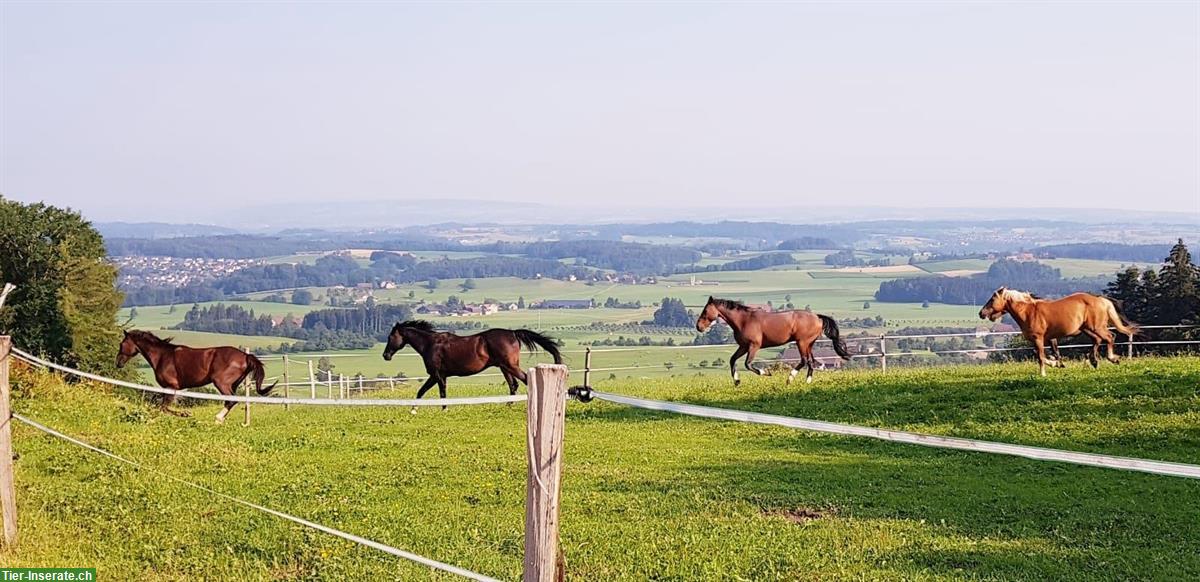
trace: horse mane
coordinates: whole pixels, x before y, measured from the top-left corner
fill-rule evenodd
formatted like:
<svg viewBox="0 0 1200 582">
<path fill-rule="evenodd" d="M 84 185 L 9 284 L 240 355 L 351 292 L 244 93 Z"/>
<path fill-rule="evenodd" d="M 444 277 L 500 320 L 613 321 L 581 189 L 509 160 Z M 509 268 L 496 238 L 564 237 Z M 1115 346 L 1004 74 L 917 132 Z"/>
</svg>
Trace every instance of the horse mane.
<svg viewBox="0 0 1200 582">
<path fill-rule="evenodd" d="M 1041 300 L 1041 297 L 1038 296 L 1031 293 L 1010 289 L 1006 289 L 1004 293 L 1006 299 L 1014 301 L 1028 301 Z"/>
<path fill-rule="evenodd" d="M 409 320 L 395 324 L 393 330 L 405 329 L 413 329 L 429 333 L 435 333 L 436 330 L 432 323 L 425 320 Z"/>
<path fill-rule="evenodd" d="M 714 298 L 710 301 L 715 305 L 729 309 L 745 311 L 750 311 L 753 309 L 740 301 L 725 299 L 720 299 Z"/>
<path fill-rule="evenodd" d="M 142 330 L 132 330 L 127 332 L 128 335 L 135 338 L 161 347 L 170 348 L 179 347 L 173 343 L 174 337 L 169 337 L 161 338 L 151 332 Z"/>
</svg>

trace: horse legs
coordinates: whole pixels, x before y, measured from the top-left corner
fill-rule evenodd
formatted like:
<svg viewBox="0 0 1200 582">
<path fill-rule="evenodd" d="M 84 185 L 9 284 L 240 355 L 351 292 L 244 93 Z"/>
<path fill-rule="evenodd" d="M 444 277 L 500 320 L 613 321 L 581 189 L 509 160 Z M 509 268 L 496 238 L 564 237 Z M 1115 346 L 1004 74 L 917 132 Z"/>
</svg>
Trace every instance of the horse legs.
<svg viewBox="0 0 1200 582">
<path fill-rule="evenodd" d="M 1114 334 L 1106 328 L 1102 328 L 1096 332 L 1101 339 L 1107 342 L 1107 352 L 1106 359 L 1112 363 L 1119 364 L 1120 360 L 1114 353 L 1114 340 L 1115 342 Z"/>
<path fill-rule="evenodd" d="M 223 424 L 230 411 L 236 406 L 237 402 L 235 401 L 224 401 L 224 407 L 216 416 L 216 424 Z M 235 390 L 235 386 L 214 382 L 214 384 L 220 393 L 224 395 L 233 395 Z"/>
<path fill-rule="evenodd" d="M 765 371 L 757 367 L 751 365 L 759 349 L 759 346 L 754 344 L 749 344 L 747 351 L 747 356 L 744 362 L 746 369 L 755 373 L 761 376 L 768 376 L 770 375 L 769 371 Z"/>
<path fill-rule="evenodd" d="M 813 379 L 814 366 L 815 358 L 813 354 L 813 346 L 816 340 L 814 339 L 807 347 L 804 351 L 804 358 L 806 361 L 807 370 L 806 379 L 806 383 L 811 383 Z"/>
<path fill-rule="evenodd" d="M 510 391 L 510 395 L 515 395 L 518 389 L 518 383 L 515 377 L 506 370 L 502 370 L 502 374 L 506 383 L 508 386 Z"/>
<path fill-rule="evenodd" d="M 161 411 L 170 414 L 181 417 L 190 417 L 191 415 L 189 412 L 181 410 L 175 410 L 171 408 L 171 405 L 175 403 L 176 399 L 176 395 L 173 394 L 169 395 L 164 395 L 160 407 Z"/>
<path fill-rule="evenodd" d="M 1045 377 L 1046 375 L 1046 370 L 1047 360 L 1045 352 L 1045 340 L 1043 336 L 1036 336 L 1034 339 L 1035 348 L 1039 363 L 1039 370 L 1040 376 Z"/>
<path fill-rule="evenodd" d="M 434 384 L 439 383 L 435 376 L 431 375 L 424 383 L 417 393 L 416 398 L 421 399 L 424 395 Z M 413 406 L 410 411 L 410 414 L 417 415 L 417 407 Z"/>
<path fill-rule="evenodd" d="M 804 351 L 799 341 L 796 341 L 795 344 L 800 357 L 799 361 L 790 372 L 787 379 L 786 384 L 790 385 L 795 376 L 799 373 L 799 370 L 805 366 L 807 359 L 804 353 Z"/>
<path fill-rule="evenodd" d="M 1099 352 L 1101 344 L 1101 339 L 1099 335 L 1089 330 L 1083 330 L 1083 332 L 1091 338 L 1093 343 L 1091 353 L 1089 356 L 1089 360 L 1093 368 L 1098 368 Z"/>
<path fill-rule="evenodd" d="M 1052 351 L 1054 356 L 1055 362 L 1055 367 L 1060 368 L 1066 368 L 1065 364 L 1062 359 L 1061 355 L 1059 351 L 1058 339 L 1052 339 L 1051 342 Z"/>
<path fill-rule="evenodd" d="M 747 350 L 746 346 L 740 345 L 730 359 L 730 365 L 731 375 L 735 385 L 735 387 L 740 385 L 740 380 L 736 365 L 737 360 L 745 354 Z"/>
<path fill-rule="evenodd" d="M 447 398 L 447 387 L 446 382 L 444 377 L 439 376 L 437 380 L 439 389 L 439 397 L 443 400 Z M 443 405 L 442 408 L 443 411 L 447 410 L 447 406 Z"/>
</svg>

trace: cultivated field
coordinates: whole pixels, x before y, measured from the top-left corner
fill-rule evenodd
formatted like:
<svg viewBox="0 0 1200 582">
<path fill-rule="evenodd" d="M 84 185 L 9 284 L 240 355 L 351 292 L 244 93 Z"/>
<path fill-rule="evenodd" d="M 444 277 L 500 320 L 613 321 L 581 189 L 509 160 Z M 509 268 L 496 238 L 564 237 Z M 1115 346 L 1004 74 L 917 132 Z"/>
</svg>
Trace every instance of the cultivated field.
<svg viewBox="0 0 1200 582">
<path fill-rule="evenodd" d="M 806 433 L 794 430 L 651 413 L 595 402 L 568 406 L 561 524 L 569 578 L 580 580 L 710 579 L 1197 579 L 1200 567 L 1200 481 Z M 234 495 L 501 579 L 517 579 L 521 570 L 526 468 L 523 405 L 426 410 L 413 417 L 406 410 L 255 407 L 252 427 L 211 424 L 216 405 L 195 406 L 190 420 L 162 415 L 135 398 L 86 384 L 66 385 L 51 376 L 22 371 L 15 375 L 15 411 L 159 469 Z M 676 401 L 1007 442 L 1193 463 L 1200 462 L 1200 359 L 1145 359 L 1093 371 L 1077 365 L 1040 380 L 1026 364 L 879 373 L 867 371 L 820 375 L 815 385 L 784 388 L 781 378 L 749 378 L 736 390 L 723 377 L 628 381 L 605 387 L 611 391 Z M 3 566 L 96 565 L 101 579 L 446 579 L 417 566 L 223 502 L 150 473 L 131 469 L 14 423 L 21 546 L 0 556 Z M 495 393 L 491 388 L 465 386 L 458 394 Z"/>
</svg>

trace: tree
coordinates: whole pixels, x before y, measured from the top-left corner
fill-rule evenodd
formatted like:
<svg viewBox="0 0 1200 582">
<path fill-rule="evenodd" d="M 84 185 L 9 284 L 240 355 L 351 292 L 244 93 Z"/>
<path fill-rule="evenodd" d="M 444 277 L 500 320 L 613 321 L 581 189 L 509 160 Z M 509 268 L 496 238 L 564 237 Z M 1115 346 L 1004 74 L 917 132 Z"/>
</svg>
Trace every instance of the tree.
<svg viewBox="0 0 1200 582">
<path fill-rule="evenodd" d="M 432 294 L 440 285 L 440 280 L 436 277 L 429 277 L 426 281 L 426 287 Z"/>
<path fill-rule="evenodd" d="M 930 303 L 928 300 L 924 300 L 922 303 L 922 308 L 926 309 L 930 308 Z"/>
<path fill-rule="evenodd" d="M 79 213 L 39 203 L 27 205 L 0 198 L 0 282 L 8 282 L 18 286 L 0 312 L 0 333 L 13 335 L 18 346 L 62 363 L 106 375 L 116 375 L 114 354 L 123 335 L 115 317 L 124 298 L 116 287 L 117 269 L 107 261 L 102 237 Z"/>
<path fill-rule="evenodd" d="M 138 312 L 135 306 L 130 309 L 129 319 L 132 320 L 136 319 L 138 315 Z"/>
<path fill-rule="evenodd" d="M 526 308 L 526 304 L 525 300 L 523 296 L 519 296 L 519 297 L 516 304 L 519 310 L 520 309 L 524 309 Z"/>
<path fill-rule="evenodd" d="M 476 288 L 476 281 L 472 278 L 466 278 L 460 286 L 461 290 L 465 293 Z"/>
<path fill-rule="evenodd" d="M 410 299 L 414 299 L 415 297 L 415 292 L 414 290 L 410 290 L 408 293 L 408 298 Z"/>
<path fill-rule="evenodd" d="M 692 314 L 687 310 L 682 300 L 668 297 L 664 297 L 659 307 L 654 313 L 653 321 L 654 325 L 666 327 L 690 327 L 693 323 Z"/>
<path fill-rule="evenodd" d="M 176 304 L 172 303 L 169 308 L 168 313 L 168 314 L 172 314 L 176 313 L 177 309 L 177 308 Z"/>
<path fill-rule="evenodd" d="M 1156 321 L 1161 324 L 1172 325 L 1194 320 L 1200 312 L 1200 272 L 1192 262 L 1190 253 L 1181 238 L 1170 252 L 1165 265 L 1161 268 L 1154 284 L 1149 290 L 1153 301 L 1157 308 Z"/>
<path fill-rule="evenodd" d="M 296 305 L 311 305 L 314 299 L 313 294 L 308 289 L 298 289 L 292 292 L 291 302 Z"/>
<path fill-rule="evenodd" d="M 863 310 L 869 310 L 871 306 L 870 307 L 870 302 L 864 302 L 863 306 Z"/>
</svg>

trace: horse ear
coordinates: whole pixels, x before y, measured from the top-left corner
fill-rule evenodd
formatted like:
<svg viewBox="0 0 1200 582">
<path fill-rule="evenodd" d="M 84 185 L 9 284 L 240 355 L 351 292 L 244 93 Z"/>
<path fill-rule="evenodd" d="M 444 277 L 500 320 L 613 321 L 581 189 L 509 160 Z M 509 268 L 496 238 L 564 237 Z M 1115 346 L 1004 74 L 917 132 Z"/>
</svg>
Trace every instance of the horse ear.
<svg viewBox="0 0 1200 582">
<path fill-rule="evenodd" d="M 710 303 L 714 301 L 714 297 L 710 295 L 708 299 L 709 304 Z"/>
</svg>

